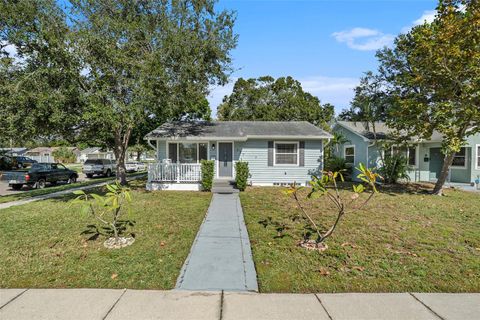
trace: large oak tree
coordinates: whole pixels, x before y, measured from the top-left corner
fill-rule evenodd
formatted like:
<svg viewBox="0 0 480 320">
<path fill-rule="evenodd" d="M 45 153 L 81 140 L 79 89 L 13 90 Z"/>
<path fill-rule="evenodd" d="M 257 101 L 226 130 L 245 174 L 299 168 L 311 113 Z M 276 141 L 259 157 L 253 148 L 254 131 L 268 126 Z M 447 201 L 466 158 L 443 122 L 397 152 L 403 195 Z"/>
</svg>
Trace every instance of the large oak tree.
<svg viewBox="0 0 480 320">
<path fill-rule="evenodd" d="M 311 94 L 304 91 L 300 82 L 290 77 L 282 77 L 275 79 L 269 76 L 265 76 L 257 79 L 253 78 L 246 80 L 242 78 L 238 79 L 235 84 L 231 95 L 225 96 L 223 102 L 218 109 L 218 116 L 220 120 L 232 120 L 279 121 L 306 121 L 326 129 L 334 114 L 334 107 L 329 104 L 322 105 L 319 99 Z"/>
<path fill-rule="evenodd" d="M 377 54 L 380 64 L 379 72 L 384 81 L 385 89 L 393 100 L 388 110 L 387 123 L 398 130 L 428 140 L 435 129 L 444 136 L 442 147 L 445 156 L 442 170 L 434 189 L 434 194 L 441 194 L 446 179 L 455 154 L 465 144 L 467 137 L 480 132 L 480 4 L 476 1 L 443 0 L 439 4 L 435 20 L 413 28 L 409 33 L 401 35 L 396 39 L 394 48 L 381 50 Z"/>
<path fill-rule="evenodd" d="M 125 157 L 132 133 L 141 134 L 143 128 L 150 128 L 169 119 L 208 117 L 210 112 L 204 101 L 210 86 L 225 84 L 231 71 L 230 50 L 236 46 L 237 36 L 233 33 L 234 13 L 227 11 L 216 11 L 214 0 L 190 0 L 178 1 L 146 0 L 142 1 L 124 0 L 70 0 L 63 6 L 52 0 L 2 2 L 0 9 L 0 41 L 17 47 L 21 58 L 19 76 L 15 77 L 12 94 L 21 102 L 15 106 L 22 112 L 32 114 L 28 117 L 40 128 L 31 134 L 47 133 L 64 135 L 84 141 L 102 141 L 105 145 L 114 149 L 117 161 L 117 168 L 121 181 L 125 183 Z M 29 79 L 36 79 L 34 87 L 28 84 Z M 32 127 L 27 121 L 25 126 Z"/>
</svg>

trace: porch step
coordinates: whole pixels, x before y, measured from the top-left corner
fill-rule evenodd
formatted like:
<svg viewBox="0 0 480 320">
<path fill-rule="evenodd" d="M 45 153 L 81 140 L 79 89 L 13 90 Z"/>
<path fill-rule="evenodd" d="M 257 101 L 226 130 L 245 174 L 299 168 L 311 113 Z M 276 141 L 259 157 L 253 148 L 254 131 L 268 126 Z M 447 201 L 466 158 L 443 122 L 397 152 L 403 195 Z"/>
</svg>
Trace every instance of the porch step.
<svg viewBox="0 0 480 320">
<path fill-rule="evenodd" d="M 234 181 L 224 180 L 214 180 L 212 188 L 212 193 L 227 194 L 237 193 L 240 191 L 235 187 L 235 183 Z"/>
</svg>

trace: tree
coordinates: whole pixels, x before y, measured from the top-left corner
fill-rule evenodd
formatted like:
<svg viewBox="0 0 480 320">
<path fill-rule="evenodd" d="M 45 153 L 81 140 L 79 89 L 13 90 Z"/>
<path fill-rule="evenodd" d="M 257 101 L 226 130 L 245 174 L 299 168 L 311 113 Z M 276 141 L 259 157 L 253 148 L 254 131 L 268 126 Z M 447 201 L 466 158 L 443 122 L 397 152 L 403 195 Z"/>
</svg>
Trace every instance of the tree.
<svg viewBox="0 0 480 320">
<path fill-rule="evenodd" d="M 269 76 L 247 79 L 240 78 L 235 83 L 232 94 L 224 97 L 223 102 L 218 109 L 218 116 L 220 120 L 241 120 L 270 121 L 307 121 L 315 125 L 326 129 L 334 114 L 334 107 L 329 104 L 321 105 L 319 99 L 307 92 L 304 92 L 299 81 L 295 80 L 291 77 L 283 77 L 276 79 Z"/>
<path fill-rule="evenodd" d="M 42 115 L 65 131 L 55 130 L 63 135 L 70 135 L 81 141 L 101 141 L 101 145 L 113 148 L 117 161 L 117 172 L 122 183 L 126 183 L 125 168 L 125 157 L 132 133 L 139 128 L 153 127 L 171 119 L 210 117 L 210 111 L 205 97 L 211 84 L 225 84 L 231 71 L 230 51 L 236 46 L 237 37 L 233 34 L 234 14 L 228 11 L 215 11 L 215 0 L 166 1 L 72 0 L 64 10 L 53 0 L 43 0 L 28 8 L 17 2 L 2 4 L 0 20 L 5 22 L 1 27 L 2 40 L 18 47 L 26 63 L 22 70 L 27 80 L 32 74 L 29 68 L 38 66 L 47 77 L 59 74 L 63 75 L 65 84 L 58 79 L 55 83 L 43 82 L 33 89 L 34 96 L 28 101 L 35 110 L 48 111 Z M 68 109 L 62 109 L 66 104 L 72 106 L 74 110 L 65 122 L 61 117 Z M 17 90 L 16 95 L 19 99 L 29 95 Z M 40 114 L 34 113 L 30 118 L 36 121 L 41 119 Z M 37 55 L 44 56 L 46 61 L 34 61 Z M 41 108 L 41 104 L 45 97 L 52 99 Z M 52 63 L 62 70 L 48 69 Z M 53 100 L 57 91 L 63 99 Z M 21 80 L 17 77 L 16 84 L 21 84 Z M 24 8 L 30 14 L 23 15 Z M 53 109 L 52 104 L 60 106 Z"/>
<path fill-rule="evenodd" d="M 360 84 L 354 89 L 355 95 L 351 103 L 351 107 L 347 110 L 343 110 L 339 117 L 341 120 L 364 122 L 369 126 L 379 121 L 385 121 L 386 117 L 386 113 L 390 104 L 389 97 L 384 90 L 385 85 L 383 80 L 380 76 L 375 74 L 371 71 L 368 71 L 360 80 Z"/>
<path fill-rule="evenodd" d="M 435 129 L 443 135 L 442 149 L 445 156 L 441 173 L 433 190 L 433 194 L 441 194 L 446 179 L 455 154 L 464 144 L 467 137 L 480 132 L 480 60 L 480 7 L 477 1 L 442 0 L 439 4 L 435 20 L 413 28 L 409 33 L 398 36 L 393 49 L 386 48 L 376 53 L 380 64 L 379 73 L 387 85 L 386 91 L 394 98 L 389 108 L 387 120 L 388 125 L 411 136 L 417 136 L 424 139 L 429 139 Z"/>
</svg>

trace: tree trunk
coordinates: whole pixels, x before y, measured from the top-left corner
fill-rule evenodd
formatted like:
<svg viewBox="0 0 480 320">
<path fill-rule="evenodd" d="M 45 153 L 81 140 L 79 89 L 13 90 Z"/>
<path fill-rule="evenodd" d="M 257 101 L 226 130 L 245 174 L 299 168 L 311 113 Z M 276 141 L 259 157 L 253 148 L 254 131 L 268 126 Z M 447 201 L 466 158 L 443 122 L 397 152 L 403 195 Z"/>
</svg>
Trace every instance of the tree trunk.
<svg viewBox="0 0 480 320">
<path fill-rule="evenodd" d="M 124 131 L 122 128 L 118 128 L 115 132 L 115 149 L 114 151 L 116 159 L 117 178 L 120 182 L 120 184 L 125 185 L 127 184 L 125 163 L 127 151 L 128 144 L 131 132 L 131 127 L 127 127 Z"/>
<path fill-rule="evenodd" d="M 445 183 L 448 176 L 450 166 L 452 165 L 454 157 L 455 154 L 449 154 L 444 157 L 443 167 L 442 165 L 442 170 L 433 190 L 433 194 L 438 195 L 442 195 L 442 189 Z"/>
<path fill-rule="evenodd" d="M 142 153 L 141 151 L 137 151 L 137 158 L 136 156 L 137 162 L 140 162 Z"/>
</svg>

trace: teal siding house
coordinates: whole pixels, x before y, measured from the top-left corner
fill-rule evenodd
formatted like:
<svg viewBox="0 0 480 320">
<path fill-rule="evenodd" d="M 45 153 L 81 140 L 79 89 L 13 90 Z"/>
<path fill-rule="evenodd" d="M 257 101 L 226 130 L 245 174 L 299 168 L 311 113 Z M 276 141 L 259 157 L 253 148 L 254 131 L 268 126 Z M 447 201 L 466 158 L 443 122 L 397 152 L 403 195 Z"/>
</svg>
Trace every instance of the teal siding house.
<svg viewBox="0 0 480 320">
<path fill-rule="evenodd" d="M 249 184 L 255 186 L 281 186 L 293 183 L 304 185 L 310 180 L 312 175 L 321 173 L 323 166 L 323 149 L 326 142 L 333 136 L 329 133 L 307 122 L 295 121 L 288 122 L 256 121 L 217 121 L 209 122 L 203 121 L 185 122 L 167 122 L 144 137 L 156 151 L 157 162 L 149 166 L 147 189 L 154 190 L 170 189 L 175 190 L 200 190 L 201 170 L 200 160 L 209 159 L 215 161 L 215 180 L 235 180 L 235 162 L 240 161 L 248 162 L 250 174 Z"/>
<path fill-rule="evenodd" d="M 355 167 L 361 162 L 371 167 L 377 167 L 382 164 L 380 162 L 381 157 L 378 149 L 374 142 L 374 137 L 373 130 L 367 126 L 364 122 L 357 122 L 339 121 L 333 126 L 333 131 L 343 134 L 349 142 L 339 145 L 334 152 L 338 156 L 344 158 Z M 410 168 L 409 175 L 411 181 L 435 182 L 439 176 L 443 163 L 444 156 L 441 151 L 442 135 L 435 131 L 429 140 L 416 139 L 412 139 L 407 148 L 395 150 L 396 146 L 392 147 L 391 152 L 399 151 L 404 153 L 408 160 Z M 473 184 L 476 180 L 480 178 L 480 134 L 476 134 L 468 138 L 467 143 L 455 157 L 447 179 L 448 182 Z M 388 139 L 393 130 L 389 128 L 383 123 L 376 123 L 375 128 L 378 139 Z"/>
</svg>

